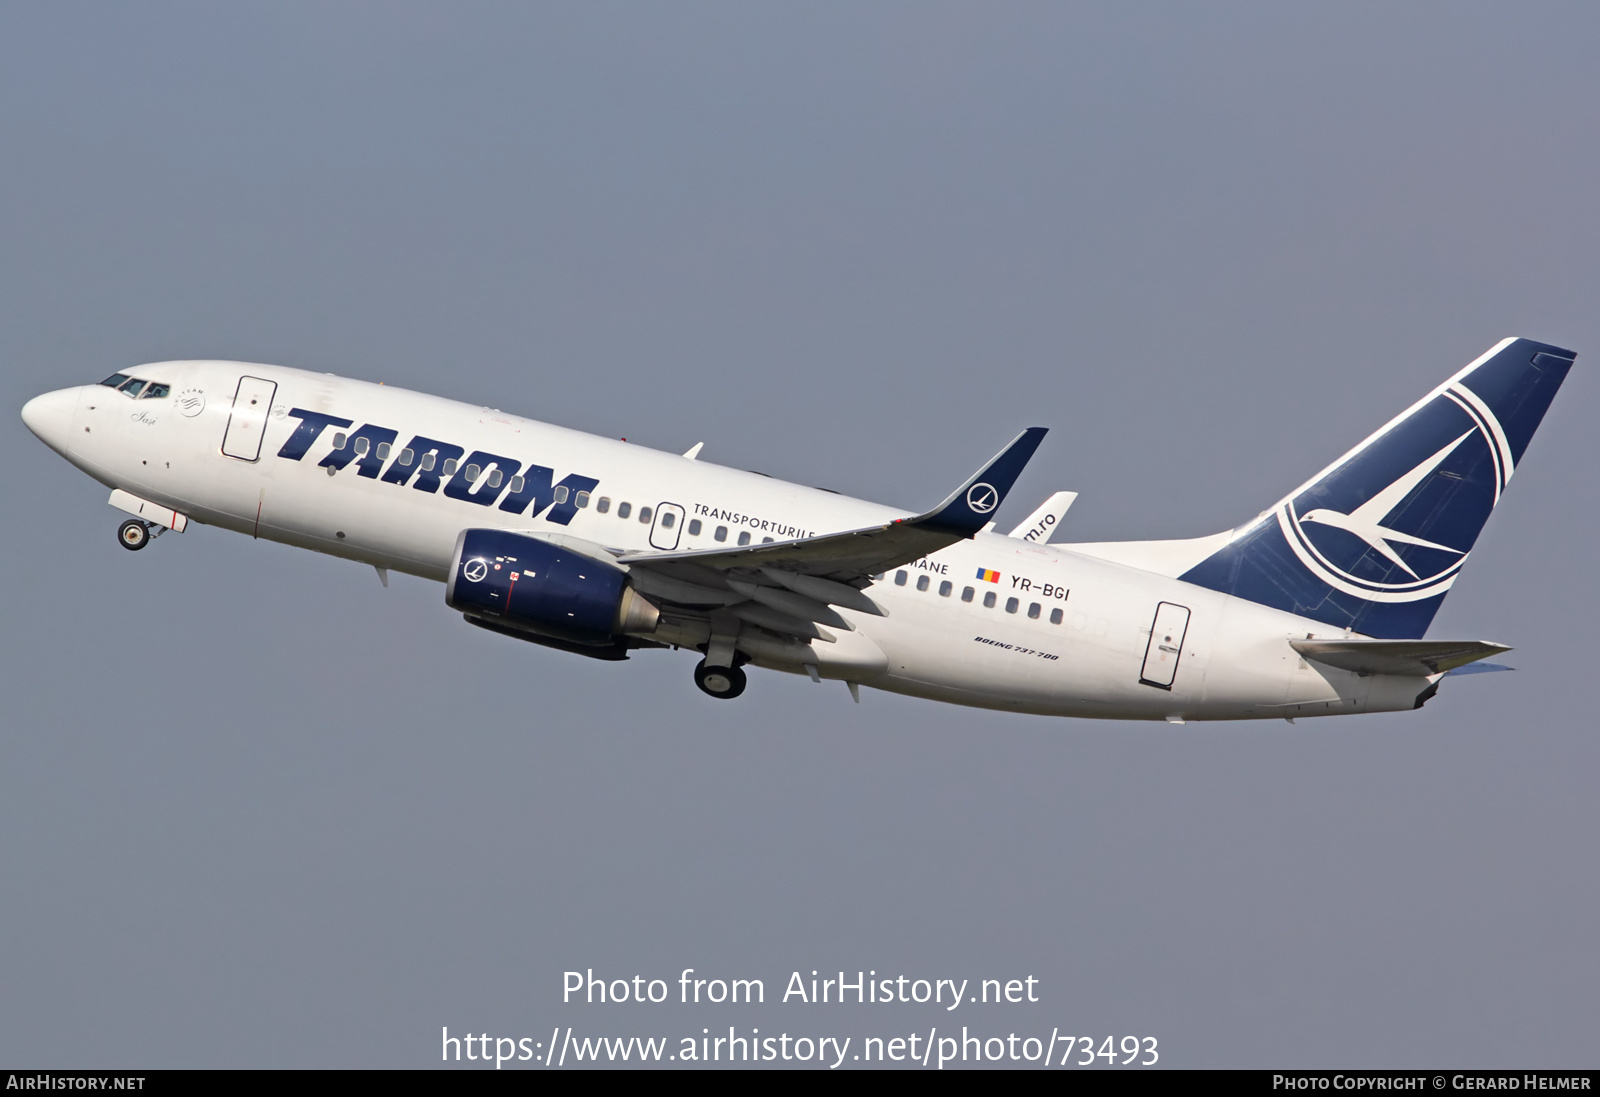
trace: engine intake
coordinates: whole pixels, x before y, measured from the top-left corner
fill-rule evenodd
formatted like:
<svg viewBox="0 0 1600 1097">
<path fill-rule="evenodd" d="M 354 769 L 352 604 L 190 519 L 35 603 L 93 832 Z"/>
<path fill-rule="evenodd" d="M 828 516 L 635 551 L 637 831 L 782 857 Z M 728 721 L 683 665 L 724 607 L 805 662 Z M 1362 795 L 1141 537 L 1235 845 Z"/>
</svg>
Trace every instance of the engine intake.
<svg viewBox="0 0 1600 1097">
<path fill-rule="evenodd" d="M 501 530 L 467 529 L 459 535 L 445 597 L 451 608 L 491 623 L 587 646 L 608 646 L 621 634 L 642 634 L 654 631 L 660 615 L 656 607 L 631 588 L 626 571 L 614 564 L 537 538 Z"/>
</svg>

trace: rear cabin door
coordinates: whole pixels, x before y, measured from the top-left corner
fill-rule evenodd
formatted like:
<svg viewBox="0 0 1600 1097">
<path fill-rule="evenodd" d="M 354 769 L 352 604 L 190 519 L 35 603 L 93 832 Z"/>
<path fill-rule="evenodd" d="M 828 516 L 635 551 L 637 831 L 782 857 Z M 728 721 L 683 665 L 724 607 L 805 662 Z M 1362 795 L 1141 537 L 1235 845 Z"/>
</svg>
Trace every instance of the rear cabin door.
<svg viewBox="0 0 1600 1097">
<path fill-rule="evenodd" d="M 1188 608 L 1170 602 L 1160 602 L 1157 608 L 1140 676 L 1140 683 L 1171 691 L 1182 650 L 1190 615 Z"/>
<path fill-rule="evenodd" d="M 662 502 L 657 507 L 650 533 L 650 543 L 654 548 L 670 551 L 676 549 L 681 535 L 685 510 L 677 504 Z"/>
<path fill-rule="evenodd" d="M 225 455 L 249 462 L 258 461 L 268 414 L 275 394 L 276 383 L 266 380 L 247 376 L 240 378 L 221 450 Z"/>
</svg>

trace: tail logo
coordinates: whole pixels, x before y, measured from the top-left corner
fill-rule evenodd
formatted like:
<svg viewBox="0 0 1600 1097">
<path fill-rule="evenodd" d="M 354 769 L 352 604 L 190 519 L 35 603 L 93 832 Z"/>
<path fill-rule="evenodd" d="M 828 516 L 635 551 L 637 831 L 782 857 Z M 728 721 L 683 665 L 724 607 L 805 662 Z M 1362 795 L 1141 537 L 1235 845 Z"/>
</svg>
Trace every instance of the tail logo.
<svg viewBox="0 0 1600 1097">
<path fill-rule="evenodd" d="M 1470 468 L 1487 456 L 1493 503 L 1497 503 L 1513 469 L 1512 453 L 1502 426 L 1481 398 L 1457 381 L 1439 394 L 1427 417 L 1419 414 L 1395 425 L 1410 434 L 1426 419 L 1436 424 L 1428 454 L 1395 477 L 1391 456 L 1381 451 L 1402 442 L 1399 429 L 1380 436 L 1327 479 L 1340 494 L 1366 481 L 1367 464 L 1387 464 L 1394 479 L 1355 506 L 1343 511 L 1323 505 L 1304 510 L 1301 505 L 1322 494 L 1321 484 L 1280 505 L 1275 518 L 1298 559 L 1316 576 L 1337 590 L 1375 602 L 1412 602 L 1440 595 L 1450 588 L 1465 561 L 1480 522 L 1461 530 L 1467 547 L 1456 547 L 1403 529 L 1417 526 L 1419 509 L 1423 523 L 1439 525 L 1429 507 L 1408 507 L 1414 492 L 1448 462 L 1451 468 Z M 1408 546 L 1430 550 L 1403 558 L 1399 550 Z M 1441 426 L 1448 441 L 1438 447 Z M 1472 447 L 1485 447 L 1488 453 L 1464 451 Z M 1461 479 L 1448 468 L 1440 475 Z"/>
<path fill-rule="evenodd" d="M 999 494 L 993 486 L 987 483 L 980 482 L 971 486 L 966 495 L 966 502 L 971 511 L 977 514 L 988 514 L 995 509 L 999 501 Z"/>
</svg>

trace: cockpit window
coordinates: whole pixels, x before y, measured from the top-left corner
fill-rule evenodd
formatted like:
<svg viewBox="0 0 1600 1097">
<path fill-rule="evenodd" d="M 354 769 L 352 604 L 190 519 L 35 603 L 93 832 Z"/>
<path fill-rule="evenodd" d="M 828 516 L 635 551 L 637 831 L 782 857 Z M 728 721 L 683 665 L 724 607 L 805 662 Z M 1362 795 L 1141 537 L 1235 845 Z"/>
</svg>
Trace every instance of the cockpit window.
<svg viewBox="0 0 1600 1097">
<path fill-rule="evenodd" d="M 130 398 L 139 399 L 158 399 L 168 396 L 170 392 L 170 385 L 148 382 L 120 373 L 116 373 L 102 381 L 101 385 L 119 390 Z"/>
</svg>

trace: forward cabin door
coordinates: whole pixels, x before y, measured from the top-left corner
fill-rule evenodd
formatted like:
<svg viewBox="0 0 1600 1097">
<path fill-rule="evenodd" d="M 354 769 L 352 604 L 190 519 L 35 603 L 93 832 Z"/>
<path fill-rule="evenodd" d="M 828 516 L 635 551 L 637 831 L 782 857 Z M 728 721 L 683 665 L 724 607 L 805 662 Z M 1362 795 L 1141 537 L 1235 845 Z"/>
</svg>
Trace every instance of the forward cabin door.
<svg viewBox="0 0 1600 1097">
<path fill-rule="evenodd" d="M 1140 676 L 1140 683 L 1171 691 L 1182 650 L 1190 616 L 1189 608 L 1169 602 L 1160 602 L 1157 608 Z"/>
<path fill-rule="evenodd" d="M 650 534 L 650 544 L 655 548 L 667 551 L 675 550 L 678 545 L 685 513 L 682 507 L 674 503 L 662 502 L 657 506 Z"/>
<path fill-rule="evenodd" d="M 259 458 L 266 422 L 276 390 L 276 383 L 267 380 L 246 376 L 239 381 L 221 450 L 225 455 L 253 463 Z"/>
</svg>

